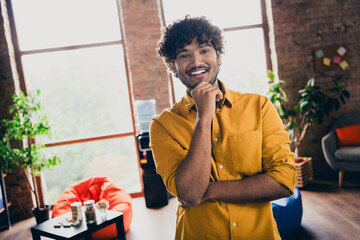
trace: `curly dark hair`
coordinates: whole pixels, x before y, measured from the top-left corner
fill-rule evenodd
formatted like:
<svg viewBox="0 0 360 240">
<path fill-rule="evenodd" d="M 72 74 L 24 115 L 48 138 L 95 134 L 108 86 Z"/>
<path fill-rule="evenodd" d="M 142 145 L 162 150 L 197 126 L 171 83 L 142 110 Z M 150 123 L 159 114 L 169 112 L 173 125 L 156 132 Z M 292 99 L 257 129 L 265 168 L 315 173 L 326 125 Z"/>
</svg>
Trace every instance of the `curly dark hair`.
<svg viewBox="0 0 360 240">
<path fill-rule="evenodd" d="M 223 43 L 223 34 L 222 30 L 218 27 L 214 25 L 205 17 L 199 17 L 191 18 L 188 14 L 184 19 L 175 21 L 163 30 L 163 35 L 158 44 L 157 52 L 165 61 L 168 64 L 176 59 L 176 51 L 191 43 L 193 39 L 197 38 L 200 44 L 207 43 L 211 43 L 216 51 L 218 51 L 222 54 L 224 50 Z"/>
</svg>

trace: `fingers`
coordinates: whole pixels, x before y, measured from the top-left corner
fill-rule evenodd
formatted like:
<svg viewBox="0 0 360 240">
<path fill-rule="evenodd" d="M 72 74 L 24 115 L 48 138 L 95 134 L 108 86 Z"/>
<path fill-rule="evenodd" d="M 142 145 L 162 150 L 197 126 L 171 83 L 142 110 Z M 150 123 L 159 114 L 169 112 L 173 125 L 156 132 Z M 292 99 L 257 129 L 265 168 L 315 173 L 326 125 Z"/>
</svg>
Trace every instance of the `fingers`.
<svg viewBox="0 0 360 240">
<path fill-rule="evenodd" d="M 209 96 L 213 96 L 216 101 L 218 101 L 222 99 L 223 97 L 223 95 L 218 86 L 214 86 L 206 82 L 201 82 L 191 91 L 191 95 L 196 97 L 196 96 L 205 94 Z"/>
</svg>

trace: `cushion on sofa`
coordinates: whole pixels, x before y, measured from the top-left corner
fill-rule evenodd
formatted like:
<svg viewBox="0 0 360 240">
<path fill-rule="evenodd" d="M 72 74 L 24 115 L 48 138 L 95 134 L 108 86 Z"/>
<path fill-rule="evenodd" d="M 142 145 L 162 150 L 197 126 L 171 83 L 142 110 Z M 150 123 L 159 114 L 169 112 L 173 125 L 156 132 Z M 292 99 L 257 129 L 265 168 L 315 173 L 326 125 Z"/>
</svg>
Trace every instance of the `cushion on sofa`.
<svg viewBox="0 0 360 240">
<path fill-rule="evenodd" d="M 360 146 L 355 146 L 357 147 L 344 147 L 340 148 L 335 151 L 335 156 L 338 160 L 343 161 L 359 162 L 360 164 Z"/>
<path fill-rule="evenodd" d="M 339 147 L 348 146 L 360 146 L 360 124 L 355 124 L 357 125 L 352 125 L 344 126 L 341 128 L 336 128 L 335 130 L 337 135 Z"/>
</svg>

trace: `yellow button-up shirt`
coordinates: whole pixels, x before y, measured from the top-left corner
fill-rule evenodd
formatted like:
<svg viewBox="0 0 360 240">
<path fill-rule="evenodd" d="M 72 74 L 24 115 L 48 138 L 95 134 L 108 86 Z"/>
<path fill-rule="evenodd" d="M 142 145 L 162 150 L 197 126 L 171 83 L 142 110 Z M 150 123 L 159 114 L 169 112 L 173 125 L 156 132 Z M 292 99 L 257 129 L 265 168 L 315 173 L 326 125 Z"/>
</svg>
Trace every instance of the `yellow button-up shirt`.
<svg viewBox="0 0 360 240">
<path fill-rule="evenodd" d="M 239 180 L 257 174 L 264 173 L 293 192 L 297 179 L 294 163 L 294 158 L 289 147 L 289 137 L 273 105 L 266 97 L 254 94 L 244 94 L 226 89 L 220 80 L 219 85 L 225 97 L 218 103 L 212 126 L 212 138 L 211 181 Z M 177 214 L 176 234 L 175 239 L 189 240 L 194 239 L 247 239 L 280 239 L 270 202 L 258 203 L 237 204 L 220 201 L 208 201 L 199 205 L 186 208 L 178 207 Z M 182 99 L 171 108 L 165 110 L 153 119 L 150 129 L 150 143 L 156 166 L 157 172 L 161 175 L 169 192 L 178 197 L 175 182 L 175 175 L 176 171 L 188 152 L 197 114 L 195 104 L 188 92 Z"/>
</svg>

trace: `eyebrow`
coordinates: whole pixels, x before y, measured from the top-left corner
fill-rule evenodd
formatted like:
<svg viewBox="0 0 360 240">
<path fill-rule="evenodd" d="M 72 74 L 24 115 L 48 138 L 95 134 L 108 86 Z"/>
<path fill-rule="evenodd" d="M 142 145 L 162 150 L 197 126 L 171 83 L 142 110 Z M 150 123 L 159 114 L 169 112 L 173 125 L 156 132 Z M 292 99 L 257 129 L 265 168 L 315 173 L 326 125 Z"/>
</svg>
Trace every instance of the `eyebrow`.
<svg viewBox="0 0 360 240">
<path fill-rule="evenodd" d="M 181 49 L 176 50 L 176 56 L 181 53 L 183 52 L 187 52 L 189 50 L 185 48 L 181 48 Z M 214 48 L 212 44 L 210 43 L 202 43 L 204 44 L 200 44 L 200 48 L 203 48 L 207 46 L 208 47 L 212 47 Z"/>
<path fill-rule="evenodd" d="M 181 53 L 183 52 L 187 52 L 188 50 L 184 48 L 177 50 L 176 51 L 176 56 Z"/>
<path fill-rule="evenodd" d="M 200 47 L 206 47 L 204 46 L 213 47 L 214 48 L 212 44 L 210 42 L 201 44 L 200 43 Z"/>
</svg>

